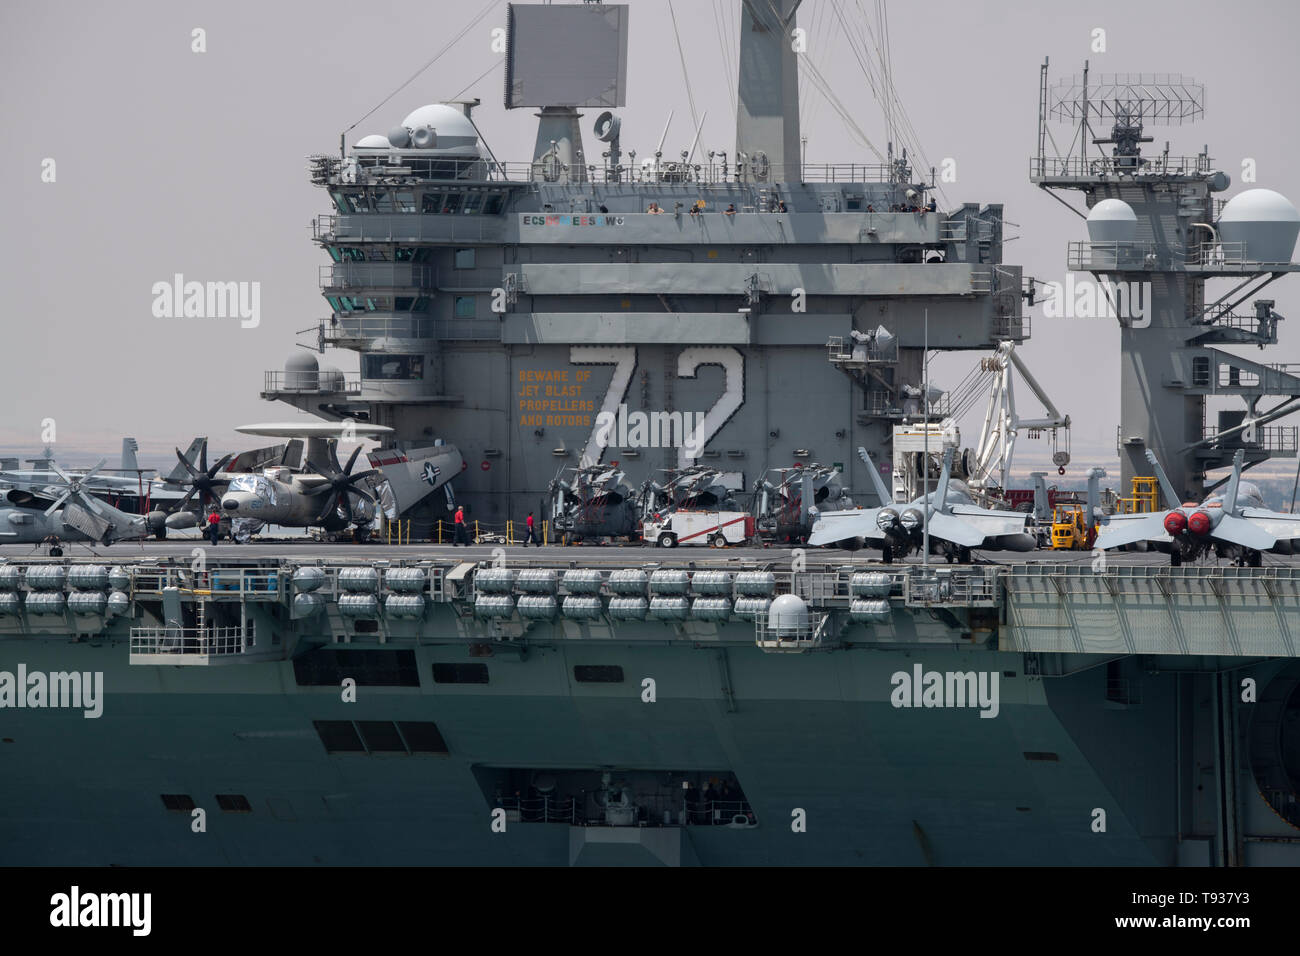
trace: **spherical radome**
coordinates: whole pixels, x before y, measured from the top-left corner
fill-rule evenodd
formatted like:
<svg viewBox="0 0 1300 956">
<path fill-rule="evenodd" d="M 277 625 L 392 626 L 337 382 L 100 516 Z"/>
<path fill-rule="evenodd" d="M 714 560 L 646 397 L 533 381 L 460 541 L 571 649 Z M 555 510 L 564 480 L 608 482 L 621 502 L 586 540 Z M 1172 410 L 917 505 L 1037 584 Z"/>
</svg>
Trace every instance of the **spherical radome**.
<svg viewBox="0 0 1300 956">
<path fill-rule="evenodd" d="M 774 599 L 768 609 L 768 628 L 776 630 L 805 630 L 809 625 L 809 615 L 807 606 L 803 599 L 797 595 L 791 594 L 783 594 Z"/>
<path fill-rule="evenodd" d="M 1220 240 L 1225 243 L 1244 243 L 1244 250 L 1241 254 L 1247 261 L 1262 262 L 1290 262 L 1297 238 L 1300 234 L 1300 212 L 1284 195 L 1272 190 L 1260 188 L 1243 191 L 1227 202 L 1217 223 Z M 1236 252 L 1226 248 L 1224 252 Z"/>
<path fill-rule="evenodd" d="M 370 134 L 363 137 L 354 144 L 354 148 L 361 149 L 389 149 L 391 145 L 388 138 L 381 134 Z"/>
<path fill-rule="evenodd" d="M 1087 226 L 1090 239 L 1095 242 L 1131 242 L 1136 238 L 1137 226 L 1136 214 L 1128 203 L 1118 199 L 1105 199 L 1093 206 L 1087 217 Z"/>
<path fill-rule="evenodd" d="M 318 387 L 318 363 L 316 359 L 310 352 L 299 351 L 290 355 L 285 363 L 284 385 L 285 389 L 293 389 L 312 390 Z"/>
<path fill-rule="evenodd" d="M 413 111 L 404 118 L 401 125 L 408 129 L 415 129 L 426 126 L 434 128 L 440 140 L 446 137 L 464 137 L 477 138 L 477 133 L 473 125 L 459 109 L 443 104 L 429 104 Z"/>
</svg>

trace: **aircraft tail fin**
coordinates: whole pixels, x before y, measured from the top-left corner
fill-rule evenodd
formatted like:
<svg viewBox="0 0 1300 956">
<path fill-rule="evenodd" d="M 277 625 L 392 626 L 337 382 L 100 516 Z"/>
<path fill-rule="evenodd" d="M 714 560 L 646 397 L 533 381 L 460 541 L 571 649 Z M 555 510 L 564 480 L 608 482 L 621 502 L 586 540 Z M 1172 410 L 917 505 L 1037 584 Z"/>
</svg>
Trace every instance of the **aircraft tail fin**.
<svg viewBox="0 0 1300 956">
<path fill-rule="evenodd" d="M 873 488 L 880 500 L 880 505 L 884 507 L 892 504 L 892 496 L 888 490 L 879 472 L 865 448 L 860 446 L 857 453 L 867 468 L 868 474 L 872 481 Z"/>
<path fill-rule="evenodd" d="M 942 470 L 935 496 L 932 501 L 936 511 L 947 514 L 949 508 L 946 498 L 950 481 L 951 468 L 954 452 L 954 448 L 949 448 L 944 454 Z"/>
<path fill-rule="evenodd" d="M 1244 449 L 1238 449 L 1234 455 L 1233 466 L 1233 471 L 1223 497 L 1223 504 L 1222 509 L 1225 516 L 1233 516 L 1236 512 L 1240 481 L 1244 458 Z"/>
<path fill-rule="evenodd" d="M 1182 496 L 1180 496 L 1153 452 L 1149 448 L 1144 455 L 1154 469 L 1163 493 L 1166 499 L 1165 504 L 1166 508 L 1176 508 L 1182 503 Z"/>
<path fill-rule="evenodd" d="M 203 444 L 207 439 L 204 437 L 196 437 L 189 445 L 184 455 L 185 459 L 197 468 L 199 454 Z M 164 481 L 171 483 L 184 483 L 189 481 L 190 473 L 178 462 L 165 477 Z"/>
<path fill-rule="evenodd" d="M 1089 531 L 1100 523 L 1100 479 L 1106 477 L 1106 472 L 1100 468 L 1093 468 L 1087 472 L 1086 523 Z"/>
<path fill-rule="evenodd" d="M 130 437 L 124 437 L 122 442 L 120 470 L 123 474 L 139 471 L 137 456 L 138 444 L 137 439 Z"/>
<path fill-rule="evenodd" d="M 1040 522 L 1050 521 L 1052 516 L 1048 492 L 1045 480 L 1046 472 L 1032 472 L 1031 477 L 1034 483 L 1033 512 L 1035 519 Z"/>
</svg>

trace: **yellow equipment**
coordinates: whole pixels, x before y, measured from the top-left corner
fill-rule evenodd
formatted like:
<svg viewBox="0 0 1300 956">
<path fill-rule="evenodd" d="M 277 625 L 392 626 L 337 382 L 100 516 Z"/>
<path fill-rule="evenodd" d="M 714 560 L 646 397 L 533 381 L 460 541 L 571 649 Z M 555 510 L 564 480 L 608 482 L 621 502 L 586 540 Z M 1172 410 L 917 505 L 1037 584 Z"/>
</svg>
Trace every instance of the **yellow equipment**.
<svg viewBox="0 0 1300 956">
<path fill-rule="evenodd" d="M 1118 513 L 1124 514 L 1141 513 L 1150 513 L 1158 510 L 1157 479 L 1153 476 L 1135 476 L 1131 478 L 1132 493 L 1130 497 L 1119 499 Z M 1167 503 L 1169 507 L 1176 507 L 1178 502 Z"/>
<path fill-rule="evenodd" d="M 1081 504 L 1057 504 L 1054 509 L 1051 537 L 1051 546 L 1053 550 L 1087 550 L 1088 532 L 1085 515 L 1085 506 Z"/>
</svg>

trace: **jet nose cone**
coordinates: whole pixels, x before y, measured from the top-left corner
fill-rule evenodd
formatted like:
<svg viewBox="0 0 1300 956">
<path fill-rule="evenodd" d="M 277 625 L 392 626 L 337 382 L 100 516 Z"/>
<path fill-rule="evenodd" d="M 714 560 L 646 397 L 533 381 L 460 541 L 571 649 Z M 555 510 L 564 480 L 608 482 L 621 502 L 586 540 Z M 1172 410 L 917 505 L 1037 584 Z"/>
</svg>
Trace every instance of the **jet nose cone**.
<svg viewBox="0 0 1300 956">
<path fill-rule="evenodd" d="M 225 498 L 222 502 L 223 509 L 230 511 L 238 510 L 239 504 L 238 500 L 234 498 Z"/>
</svg>

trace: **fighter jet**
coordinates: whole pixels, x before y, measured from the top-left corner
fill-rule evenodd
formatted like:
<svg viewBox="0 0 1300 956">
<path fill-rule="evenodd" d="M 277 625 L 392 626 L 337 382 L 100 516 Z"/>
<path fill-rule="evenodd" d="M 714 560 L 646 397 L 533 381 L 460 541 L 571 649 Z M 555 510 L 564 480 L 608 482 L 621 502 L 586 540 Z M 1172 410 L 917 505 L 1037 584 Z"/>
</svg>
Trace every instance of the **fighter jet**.
<svg viewBox="0 0 1300 956">
<path fill-rule="evenodd" d="M 89 492 L 88 485 L 106 462 L 102 460 L 83 475 L 70 476 L 51 460 L 48 465 L 56 477 L 42 492 L 18 488 L 8 489 L 0 500 L 0 543 L 42 543 L 52 539 L 63 541 L 90 541 L 105 545 L 121 540 L 141 538 L 149 534 L 145 517 L 125 513 L 100 500 Z"/>
<path fill-rule="evenodd" d="M 1234 457 L 1232 474 L 1223 493 L 1209 496 L 1201 503 L 1191 502 L 1160 512 L 1104 516 L 1098 514 L 1099 530 L 1094 546 L 1106 550 L 1132 545 L 1144 545 L 1169 554 L 1171 566 L 1179 566 L 1213 551 L 1221 557 L 1234 557 L 1239 565 L 1259 567 L 1265 550 L 1289 555 L 1300 548 L 1300 515 L 1275 512 L 1265 508 L 1260 490 L 1252 483 L 1241 480 L 1244 451 L 1239 449 Z M 1155 470 L 1166 500 L 1178 501 L 1180 497 L 1153 453 L 1149 449 L 1145 455 Z M 1095 514 L 1094 503 L 1090 500 L 1090 512 Z"/>
<path fill-rule="evenodd" d="M 925 529 L 928 524 L 931 553 L 942 553 L 950 563 L 954 561 L 969 562 L 972 549 L 1029 551 L 1035 548 L 1035 537 L 1025 529 L 1030 515 L 1022 512 L 995 511 L 976 506 L 963 482 L 950 479 L 952 448 L 945 454 L 938 486 L 934 492 L 920 496 L 910 503 L 894 505 L 876 467 L 863 447 L 857 452 L 865 464 L 882 505 L 878 508 L 829 511 L 818 514 L 808 543 L 812 545 L 835 546 L 853 549 L 864 546 L 880 549 L 885 563 L 923 547 Z"/>
</svg>

